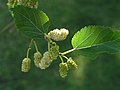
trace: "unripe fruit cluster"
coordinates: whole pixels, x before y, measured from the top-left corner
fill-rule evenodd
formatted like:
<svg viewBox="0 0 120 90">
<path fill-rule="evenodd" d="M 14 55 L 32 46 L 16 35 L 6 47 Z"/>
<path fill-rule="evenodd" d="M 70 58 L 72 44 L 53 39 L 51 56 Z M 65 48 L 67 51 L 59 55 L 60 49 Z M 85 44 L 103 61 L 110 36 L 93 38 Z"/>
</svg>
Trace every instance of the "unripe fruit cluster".
<svg viewBox="0 0 120 90">
<path fill-rule="evenodd" d="M 59 72 L 61 77 L 64 78 L 67 76 L 69 68 L 70 69 L 75 69 L 77 68 L 77 64 L 75 62 L 71 57 L 69 58 L 67 58 L 64 54 L 59 52 L 59 47 L 56 43 L 52 41 L 52 39 L 56 41 L 60 41 L 66 39 L 66 38 L 69 33 L 69 31 L 63 28 L 64 29 L 57 30 L 59 29 L 56 29 L 52 31 L 51 31 L 47 34 L 49 35 L 45 34 L 45 38 L 48 42 L 48 51 L 46 51 L 43 55 L 39 52 L 35 41 L 34 42 L 35 47 L 37 52 L 34 53 L 34 64 L 37 68 L 44 69 L 48 68 L 54 60 L 56 60 L 58 56 L 60 57 L 61 61 L 61 63 L 59 65 Z M 27 54 L 27 58 L 23 59 L 22 63 L 22 67 L 21 68 L 22 72 L 28 72 L 30 69 L 30 65 L 31 61 L 29 57 L 28 59 L 29 51 L 32 48 L 28 48 Z M 63 59 L 64 58 L 68 60 L 65 63 Z"/>
<path fill-rule="evenodd" d="M 59 66 L 59 72 L 61 77 L 64 78 L 67 76 L 68 71 L 68 67 L 67 63 L 60 63 Z"/>
<path fill-rule="evenodd" d="M 57 45 L 53 45 L 55 46 L 51 46 L 49 50 L 48 50 L 51 55 L 52 59 L 55 60 L 56 60 L 59 54 L 59 46 Z"/>
<path fill-rule="evenodd" d="M 61 77 L 64 78 L 66 77 L 69 69 L 76 69 L 77 68 L 77 64 L 75 63 L 71 57 L 66 61 L 68 62 L 63 63 L 63 62 L 59 64 L 59 72 Z"/>
<path fill-rule="evenodd" d="M 76 69 L 77 67 L 77 65 L 74 60 L 70 57 L 67 61 L 68 67 L 72 69 Z"/>
<path fill-rule="evenodd" d="M 49 67 L 54 59 L 55 60 L 56 60 L 59 54 L 59 46 L 55 44 L 56 45 L 51 45 L 51 46 L 48 51 L 46 51 L 43 55 L 42 57 L 42 55 L 38 50 L 35 54 L 34 52 L 34 62 L 35 66 L 41 69 L 45 69 Z M 25 58 L 22 63 L 21 71 L 22 70 L 24 72 L 28 72 L 30 69 L 30 61 L 32 61 L 28 58 Z"/>
</svg>

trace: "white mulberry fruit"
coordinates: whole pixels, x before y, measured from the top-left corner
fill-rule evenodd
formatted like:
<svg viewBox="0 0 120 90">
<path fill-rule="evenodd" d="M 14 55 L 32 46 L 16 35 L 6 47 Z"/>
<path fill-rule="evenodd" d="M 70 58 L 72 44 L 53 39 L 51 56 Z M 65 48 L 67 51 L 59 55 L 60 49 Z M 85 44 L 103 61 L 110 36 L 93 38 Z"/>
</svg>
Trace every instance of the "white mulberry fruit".
<svg viewBox="0 0 120 90">
<path fill-rule="evenodd" d="M 36 67 L 39 67 L 39 63 L 40 63 L 42 58 L 42 54 L 40 52 L 36 52 L 35 54 L 34 52 L 34 63 Z"/>
<path fill-rule="evenodd" d="M 24 72 L 28 72 L 30 70 L 30 66 L 31 60 L 30 58 L 24 58 L 22 62 L 21 71 Z"/>
<path fill-rule="evenodd" d="M 50 66 L 50 65 L 53 60 L 51 55 L 47 50 L 43 55 L 43 56 L 40 63 L 39 62 L 39 66 L 41 69 L 45 69 Z"/>
<path fill-rule="evenodd" d="M 61 77 L 64 78 L 67 76 L 68 71 L 68 67 L 67 63 L 60 63 L 59 66 L 59 72 Z"/>
<path fill-rule="evenodd" d="M 69 31 L 67 29 L 63 28 L 62 29 L 58 30 L 60 29 L 54 29 L 54 30 L 49 32 L 48 35 L 50 38 L 56 41 L 60 41 L 65 40 L 67 36 L 69 33 Z"/>
<path fill-rule="evenodd" d="M 68 67 L 72 69 L 76 69 L 78 65 L 76 64 L 74 60 L 70 57 L 67 61 Z"/>
</svg>

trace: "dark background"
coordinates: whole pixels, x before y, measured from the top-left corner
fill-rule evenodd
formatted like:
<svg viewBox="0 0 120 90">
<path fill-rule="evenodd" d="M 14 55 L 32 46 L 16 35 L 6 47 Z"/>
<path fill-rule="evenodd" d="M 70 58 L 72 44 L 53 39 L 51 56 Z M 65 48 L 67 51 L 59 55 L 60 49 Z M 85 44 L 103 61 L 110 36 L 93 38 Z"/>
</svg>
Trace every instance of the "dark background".
<svg viewBox="0 0 120 90">
<path fill-rule="evenodd" d="M 60 63 L 59 59 L 52 63 L 51 67 L 45 70 L 41 70 L 37 68 L 32 64 L 31 69 L 29 73 L 22 73 L 20 69 L 22 60 L 25 57 L 27 48 L 29 43 L 29 39 L 21 35 L 17 32 L 14 24 L 12 24 L 13 19 L 12 18 L 6 4 L 8 2 L 5 0 L 0 0 L 0 90 L 120 90 L 120 54 L 113 55 L 105 54 L 100 55 L 96 60 L 91 60 L 84 58 L 86 57 L 79 56 L 75 57 L 73 54 L 73 57 L 79 66 L 77 70 L 73 71 L 73 70 L 70 71 L 67 78 L 63 79 L 59 76 L 58 69 L 58 64 Z M 70 41 L 75 32 L 77 32 L 81 28 L 88 25 L 100 25 L 109 26 L 117 28 L 119 28 L 120 24 L 120 0 L 39 0 L 39 5 L 41 9 L 45 12 L 46 12 L 50 19 L 51 23 L 51 25 L 50 30 L 56 28 L 60 28 L 64 27 L 70 30 L 70 34 L 66 41 L 61 42 L 57 43 L 61 46 L 61 51 L 64 51 L 69 49 L 72 48 L 71 43 Z M 38 40 L 38 44 L 39 48 L 42 53 L 46 50 L 46 42 L 42 40 Z M 33 55 L 34 51 L 34 49 L 31 54 L 31 58 L 33 59 L 32 55 Z"/>
</svg>

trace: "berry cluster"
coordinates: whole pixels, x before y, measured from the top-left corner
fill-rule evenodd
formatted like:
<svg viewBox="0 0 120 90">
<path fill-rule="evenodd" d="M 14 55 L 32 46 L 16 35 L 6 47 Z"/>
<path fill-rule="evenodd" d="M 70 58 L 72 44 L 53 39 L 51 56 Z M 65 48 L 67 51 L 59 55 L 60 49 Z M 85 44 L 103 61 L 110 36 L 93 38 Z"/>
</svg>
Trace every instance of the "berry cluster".
<svg viewBox="0 0 120 90">
<path fill-rule="evenodd" d="M 54 60 L 56 60 L 59 56 L 61 60 L 61 63 L 59 65 L 59 72 L 61 77 L 64 78 L 67 76 L 68 70 L 74 68 L 72 69 L 76 69 L 77 67 L 77 65 L 70 56 L 70 58 L 68 58 L 63 54 L 59 52 L 59 46 L 55 43 L 57 42 L 53 42 L 52 40 L 59 41 L 66 39 L 67 36 L 69 32 L 67 31 L 69 30 L 63 29 L 59 29 L 61 30 L 56 29 L 52 31 L 51 31 L 47 34 L 45 34 L 45 39 L 47 40 L 48 44 L 48 50 L 42 55 L 38 49 L 35 41 L 33 39 L 31 42 L 29 46 L 31 45 L 31 44 L 33 41 L 37 52 L 35 53 L 34 54 L 34 63 L 37 68 L 44 69 L 48 68 Z M 30 59 L 28 56 L 29 56 L 29 52 L 31 48 L 29 47 L 27 53 L 27 58 L 23 59 L 22 64 L 21 71 L 24 72 L 28 72 L 30 69 L 31 60 Z M 65 63 L 63 59 L 64 58 L 68 60 Z"/>
</svg>

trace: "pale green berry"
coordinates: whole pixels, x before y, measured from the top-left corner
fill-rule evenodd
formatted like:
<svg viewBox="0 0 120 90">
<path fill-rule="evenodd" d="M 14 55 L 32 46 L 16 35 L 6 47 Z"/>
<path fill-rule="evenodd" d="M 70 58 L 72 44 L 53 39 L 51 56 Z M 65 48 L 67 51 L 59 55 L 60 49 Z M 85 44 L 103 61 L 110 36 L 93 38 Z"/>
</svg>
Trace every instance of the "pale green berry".
<svg viewBox="0 0 120 90">
<path fill-rule="evenodd" d="M 67 61 L 68 67 L 74 69 L 76 69 L 78 65 L 76 64 L 74 60 L 70 57 Z"/>
<path fill-rule="evenodd" d="M 49 32 L 48 35 L 50 38 L 56 41 L 60 41 L 65 40 L 69 33 L 69 31 L 67 29 L 63 28 L 62 29 L 58 30 L 60 29 L 54 29 L 54 30 Z"/>
<path fill-rule="evenodd" d="M 45 69 L 49 67 L 53 60 L 51 55 L 47 50 L 43 55 L 43 56 L 40 63 L 39 62 L 39 66 L 41 69 Z"/>
<path fill-rule="evenodd" d="M 59 66 L 59 72 L 61 77 L 64 78 L 67 76 L 68 71 L 68 67 L 67 63 L 60 63 Z"/>
<path fill-rule="evenodd" d="M 57 45 L 53 46 L 51 46 L 50 50 L 49 48 L 49 52 L 51 55 L 53 60 L 56 60 L 59 54 L 59 46 Z"/>
<path fill-rule="evenodd" d="M 24 58 L 22 62 L 21 71 L 24 72 L 28 72 L 30 70 L 30 66 L 31 60 L 30 58 Z"/>
<path fill-rule="evenodd" d="M 40 63 L 42 58 L 42 54 L 40 52 L 36 52 L 35 54 L 34 52 L 34 63 L 36 67 L 39 67 L 39 63 Z"/>
<path fill-rule="evenodd" d="M 45 69 L 49 67 L 50 66 L 43 63 L 39 63 L 40 70 L 41 69 Z"/>
</svg>

